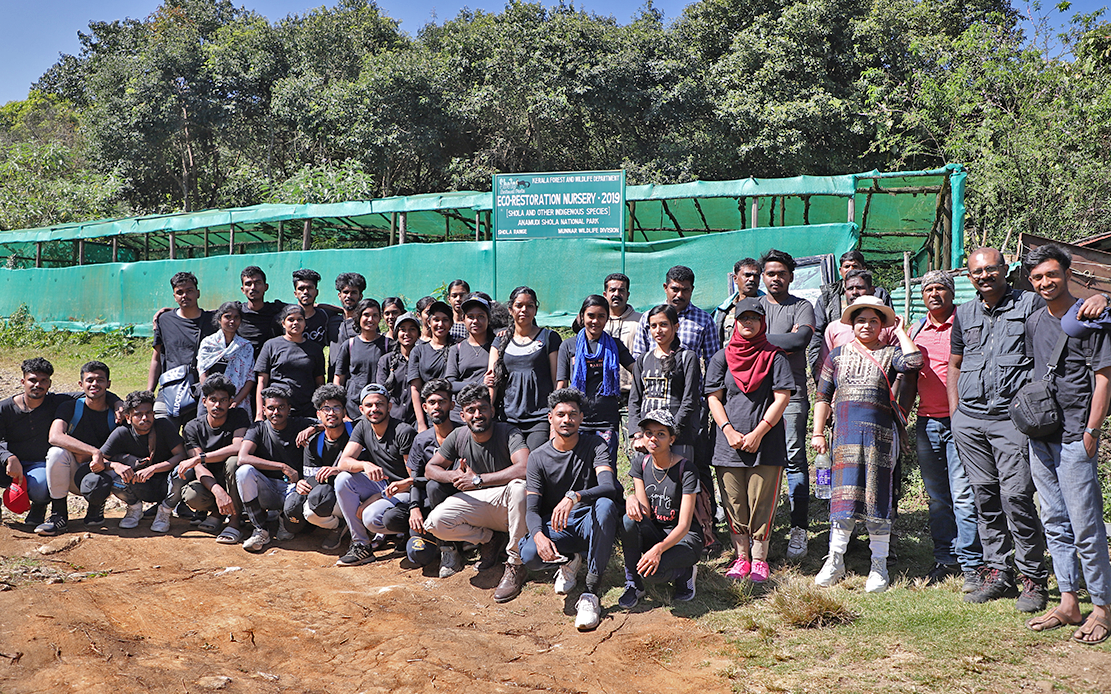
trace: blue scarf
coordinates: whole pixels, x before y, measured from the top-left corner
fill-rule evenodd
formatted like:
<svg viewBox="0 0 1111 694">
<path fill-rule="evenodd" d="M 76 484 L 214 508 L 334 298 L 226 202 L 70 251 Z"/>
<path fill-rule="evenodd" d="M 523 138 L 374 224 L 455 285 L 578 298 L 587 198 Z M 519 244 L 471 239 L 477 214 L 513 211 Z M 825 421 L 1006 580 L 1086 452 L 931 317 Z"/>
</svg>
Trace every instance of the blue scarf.
<svg viewBox="0 0 1111 694">
<path fill-rule="evenodd" d="M 575 361 L 571 381 L 571 385 L 582 392 L 586 393 L 587 360 L 597 359 L 601 355 L 603 362 L 603 382 L 596 395 L 601 397 L 616 396 L 619 391 L 620 384 L 617 345 L 613 337 L 604 331 L 598 341 L 598 352 L 593 354 L 588 352 L 589 346 L 585 329 L 581 329 L 577 335 L 576 344 Z"/>
</svg>

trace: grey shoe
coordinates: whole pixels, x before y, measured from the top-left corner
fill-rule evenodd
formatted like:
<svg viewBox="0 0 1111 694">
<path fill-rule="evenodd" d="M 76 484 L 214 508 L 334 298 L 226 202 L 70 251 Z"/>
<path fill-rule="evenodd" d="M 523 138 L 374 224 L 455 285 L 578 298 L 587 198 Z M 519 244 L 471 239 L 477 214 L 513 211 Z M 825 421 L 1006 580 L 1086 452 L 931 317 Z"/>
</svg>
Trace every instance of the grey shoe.
<svg viewBox="0 0 1111 694">
<path fill-rule="evenodd" d="M 575 626 L 580 631 L 589 631 L 594 629 L 599 625 L 601 616 L 601 609 L 599 597 L 589 593 L 583 593 L 580 597 L 576 605 L 576 615 Z"/>
<path fill-rule="evenodd" d="M 808 533 L 806 529 L 798 527 L 792 527 L 789 536 L 786 553 L 786 558 L 792 561 L 799 560 L 806 556 L 808 551 Z"/>
<path fill-rule="evenodd" d="M 243 547 L 246 551 L 253 552 L 261 552 L 270 541 L 270 536 L 267 530 L 260 528 L 256 528 L 250 537 L 243 543 Z"/>
<path fill-rule="evenodd" d="M 439 574 L 439 578 L 447 578 L 457 573 L 463 569 L 463 561 L 461 555 L 454 545 L 450 544 L 441 545 L 441 556 Z"/>
<path fill-rule="evenodd" d="M 981 566 L 974 569 L 963 571 L 963 576 L 962 593 L 968 594 L 973 593 L 980 589 L 983 584 L 985 573 L 985 567 Z"/>
<path fill-rule="evenodd" d="M 350 546 L 347 553 L 336 561 L 336 565 L 345 567 L 362 565 L 368 563 L 373 562 L 375 558 L 369 544 L 353 542 Z"/>
</svg>

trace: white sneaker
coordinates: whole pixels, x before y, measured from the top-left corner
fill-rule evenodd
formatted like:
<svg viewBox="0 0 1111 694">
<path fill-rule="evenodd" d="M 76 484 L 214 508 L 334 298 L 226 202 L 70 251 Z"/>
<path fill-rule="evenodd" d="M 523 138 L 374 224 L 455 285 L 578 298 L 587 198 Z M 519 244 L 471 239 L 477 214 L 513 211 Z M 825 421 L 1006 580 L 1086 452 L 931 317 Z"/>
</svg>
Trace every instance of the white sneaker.
<svg viewBox="0 0 1111 694">
<path fill-rule="evenodd" d="M 151 526 L 151 532 L 164 533 L 169 532 L 170 526 L 170 519 L 172 515 L 172 509 L 167 508 L 164 504 L 159 503 L 156 516 Z"/>
<path fill-rule="evenodd" d="M 582 554 L 576 554 L 571 560 L 565 563 L 558 568 L 555 576 L 554 589 L 556 594 L 565 595 L 570 593 L 575 587 L 577 583 L 577 575 L 582 563 Z"/>
<path fill-rule="evenodd" d="M 806 529 L 798 527 L 792 527 L 790 531 L 786 554 L 787 560 L 799 560 L 806 556 L 808 552 L 808 534 Z"/>
<path fill-rule="evenodd" d="M 832 552 L 826 556 L 825 563 L 815 578 L 815 585 L 823 587 L 829 587 L 835 585 L 845 574 L 844 558 L 842 554 Z"/>
<path fill-rule="evenodd" d="M 880 593 L 885 591 L 889 585 L 889 574 L 887 568 L 887 562 L 886 558 L 881 559 L 873 558 L 871 562 L 871 568 L 866 583 L 865 590 L 869 593 Z"/>
<path fill-rule="evenodd" d="M 138 526 L 143 516 L 143 505 L 141 501 L 137 503 L 128 505 L 125 515 L 120 521 L 119 526 L 122 529 L 134 529 Z"/>
<path fill-rule="evenodd" d="M 599 625 L 601 616 L 601 609 L 599 597 L 589 593 L 583 593 L 580 597 L 576 605 L 577 614 L 575 624 L 576 628 L 580 631 L 589 631 L 594 629 Z"/>
<path fill-rule="evenodd" d="M 250 552 L 260 552 L 270 541 L 270 536 L 267 530 L 260 528 L 256 528 L 252 534 L 243 544 L 243 548 Z"/>
</svg>

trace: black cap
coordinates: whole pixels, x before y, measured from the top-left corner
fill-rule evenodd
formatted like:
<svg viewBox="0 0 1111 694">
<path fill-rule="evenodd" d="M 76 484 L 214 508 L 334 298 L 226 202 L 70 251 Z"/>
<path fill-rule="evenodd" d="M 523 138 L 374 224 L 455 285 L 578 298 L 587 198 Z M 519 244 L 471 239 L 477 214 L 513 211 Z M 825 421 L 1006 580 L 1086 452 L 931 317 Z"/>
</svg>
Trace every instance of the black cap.
<svg viewBox="0 0 1111 694">
<path fill-rule="evenodd" d="M 737 303 L 734 313 L 735 318 L 746 312 L 752 312 L 762 316 L 766 316 L 766 311 L 757 298 L 745 297 Z"/>
</svg>

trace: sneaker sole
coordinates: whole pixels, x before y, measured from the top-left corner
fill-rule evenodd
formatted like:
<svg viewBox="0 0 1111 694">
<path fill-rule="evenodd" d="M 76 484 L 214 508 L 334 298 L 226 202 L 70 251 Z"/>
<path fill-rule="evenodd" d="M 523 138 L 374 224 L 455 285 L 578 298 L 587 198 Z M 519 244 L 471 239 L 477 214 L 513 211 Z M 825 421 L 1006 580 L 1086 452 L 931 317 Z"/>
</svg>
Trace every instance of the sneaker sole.
<svg viewBox="0 0 1111 694">
<path fill-rule="evenodd" d="M 352 567 L 364 565 L 375 561 L 374 557 L 368 557 L 368 558 L 354 562 L 342 562 L 337 560 L 335 566 L 342 567 Z"/>
</svg>

